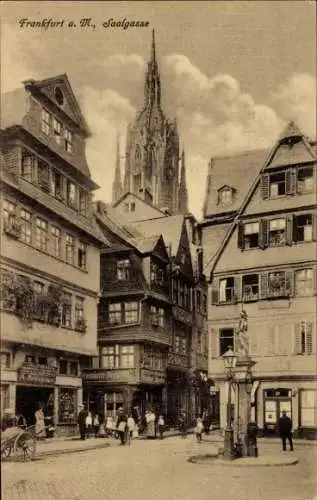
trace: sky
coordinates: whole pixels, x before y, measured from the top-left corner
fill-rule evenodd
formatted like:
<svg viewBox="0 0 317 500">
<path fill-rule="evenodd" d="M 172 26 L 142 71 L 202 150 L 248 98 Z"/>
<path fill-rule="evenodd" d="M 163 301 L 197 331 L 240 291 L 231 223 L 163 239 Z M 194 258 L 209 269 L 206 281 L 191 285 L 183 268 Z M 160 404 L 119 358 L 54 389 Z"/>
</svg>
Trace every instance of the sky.
<svg viewBox="0 0 317 500">
<path fill-rule="evenodd" d="M 119 133 L 123 175 L 126 128 L 143 102 L 144 74 L 150 54 L 151 30 L 155 29 L 157 54 L 161 76 L 163 109 L 169 118 L 177 118 L 181 143 L 185 150 L 190 210 L 200 219 L 204 196 L 208 161 L 215 156 L 229 156 L 246 150 L 272 147 L 281 130 L 288 120 L 294 120 L 307 136 L 316 137 L 316 3 L 308 0 L 259 1 L 218 1 L 86 2 L 2 2 L 1 93 L 21 86 L 22 80 L 47 78 L 66 72 L 93 135 L 87 142 L 87 156 L 92 176 L 100 186 L 94 197 L 110 203 L 115 162 L 116 138 Z M 19 20 L 38 21 L 50 18 L 54 21 L 64 21 L 63 26 L 49 29 L 20 27 Z M 141 28 L 102 27 L 110 18 L 118 22 L 124 18 L 129 21 L 148 21 L 149 26 Z M 79 27 L 82 18 L 92 18 L 91 27 Z M 76 27 L 68 27 L 70 22 L 76 23 Z"/>
</svg>

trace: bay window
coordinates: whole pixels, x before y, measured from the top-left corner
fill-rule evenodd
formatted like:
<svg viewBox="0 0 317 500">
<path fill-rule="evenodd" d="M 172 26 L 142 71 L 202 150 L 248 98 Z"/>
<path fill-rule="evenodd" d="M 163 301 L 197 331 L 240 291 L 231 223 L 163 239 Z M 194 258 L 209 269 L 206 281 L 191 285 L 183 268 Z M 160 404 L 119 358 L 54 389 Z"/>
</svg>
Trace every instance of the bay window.
<svg viewBox="0 0 317 500">
<path fill-rule="evenodd" d="M 130 261 L 129 259 L 121 259 L 117 261 L 117 279 L 121 281 L 129 280 L 130 278 L 130 270 L 131 266 Z"/>
<path fill-rule="evenodd" d="M 111 303 L 109 304 L 108 313 L 108 321 L 110 325 L 122 324 L 121 303 Z"/>
<path fill-rule="evenodd" d="M 33 180 L 34 170 L 34 156 L 30 153 L 27 151 L 23 151 L 22 155 L 21 168 L 21 174 L 23 178 L 31 182 Z"/>
<path fill-rule="evenodd" d="M 20 240 L 28 244 L 31 244 L 32 240 L 32 216 L 30 212 L 26 210 L 21 208 L 20 213 L 20 218 L 21 224 L 20 231 Z"/>
<path fill-rule="evenodd" d="M 101 368 L 108 369 L 115 369 L 119 368 L 126 369 L 135 367 L 135 345 L 120 345 L 116 344 L 116 345 L 101 347 Z"/>
<path fill-rule="evenodd" d="M 138 312 L 139 306 L 138 302 L 134 301 L 136 302 L 125 302 L 124 305 L 124 322 L 127 324 L 132 323 L 136 323 L 138 320 Z"/>
</svg>

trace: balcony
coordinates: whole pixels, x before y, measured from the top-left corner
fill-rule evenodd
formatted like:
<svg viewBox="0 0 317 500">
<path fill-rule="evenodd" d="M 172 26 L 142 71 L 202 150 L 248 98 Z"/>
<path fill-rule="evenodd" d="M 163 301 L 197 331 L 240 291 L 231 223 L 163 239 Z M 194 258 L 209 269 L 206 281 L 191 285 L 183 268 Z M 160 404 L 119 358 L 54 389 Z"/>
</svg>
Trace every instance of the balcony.
<svg viewBox="0 0 317 500">
<path fill-rule="evenodd" d="M 126 368 L 108 369 L 104 369 L 101 368 L 97 369 L 85 369 L 82 374 L 83 381 L 87 384 L 100 384 L 123 383 L 132 384 L 139 383 L 139 379 L 136 368 Z"/>
<path fill-rule="evenodd" d="M 258 286 L 245 285 L 243 289 L 243 301 L 245 302 L 249 302 L 258 301 L 259 299 Z"/>
</svg>

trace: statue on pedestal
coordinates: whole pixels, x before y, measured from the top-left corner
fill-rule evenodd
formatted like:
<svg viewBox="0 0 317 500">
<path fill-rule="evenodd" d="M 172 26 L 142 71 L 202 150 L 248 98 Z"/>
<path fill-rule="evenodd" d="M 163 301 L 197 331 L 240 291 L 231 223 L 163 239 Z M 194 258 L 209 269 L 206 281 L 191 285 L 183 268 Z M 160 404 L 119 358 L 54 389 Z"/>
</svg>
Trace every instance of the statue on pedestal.
<svg viewBox="0 0 317 500">
<path fill-rule="evenodd" d="M 243 357 L 248 357 L 249 355 L 249 346 L 248 323 L 248 317 L 246 311 L 242 310 L 240 314 L 240 317 L 238 327 L 236 332 L 237 334 L 237 352 Z"/>
</svg>

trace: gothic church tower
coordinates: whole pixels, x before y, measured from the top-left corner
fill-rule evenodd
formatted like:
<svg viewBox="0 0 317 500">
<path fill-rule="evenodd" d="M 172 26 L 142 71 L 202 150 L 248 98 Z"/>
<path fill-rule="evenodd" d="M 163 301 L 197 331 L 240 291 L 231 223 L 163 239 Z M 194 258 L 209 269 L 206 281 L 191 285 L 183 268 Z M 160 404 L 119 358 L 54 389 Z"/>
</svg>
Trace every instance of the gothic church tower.
<svg viewBox="0 0 317 500">
<path fill-rule="evenodd" d="M 176 121 L 171 122 L 165 116 L 161 106 L 161 83 L 156 56 L 155 37 L 153 29 L 152 36 L 151 55 L 146 70 L 144 90 L 144 103 L 136 118 L 134 124 L 130 125 L 127 132 L 126 157 L 123 193 L 132 192 L 154 206 L 160 209 L 168 209 L 170 214 L 183 213 L 188 212 L 187 191 L 185 173 L 185 161 L 183 156 L 182 167 L 182 185 L 180 190 L 180 162 L 179 139 Z"/>
</svg>

